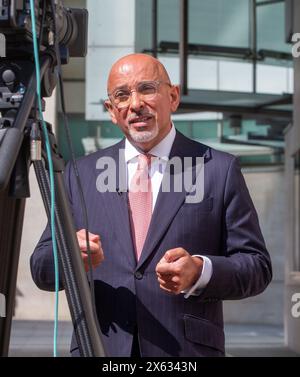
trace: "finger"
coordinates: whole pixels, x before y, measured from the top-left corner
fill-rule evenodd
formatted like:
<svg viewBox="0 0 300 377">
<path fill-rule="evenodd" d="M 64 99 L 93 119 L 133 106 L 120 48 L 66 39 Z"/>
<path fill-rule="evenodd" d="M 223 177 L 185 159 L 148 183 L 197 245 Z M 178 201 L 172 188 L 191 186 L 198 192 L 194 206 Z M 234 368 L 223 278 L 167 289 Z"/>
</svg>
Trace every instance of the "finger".
<svg viewBox="0 0 300 377">
<path fill-rule="evenodd" d="M 75 233 L 78 235 L 81 235 L 85 233 L 87 231 L 85 229 L 81 229 Z"/>
<path fill-rule="evenodd" d="M 155 274 L 158 275 L 156 276 L 164 280 L 171 280 L 171 279 L 174 275 L 175 274 L 167 273 L 159 273 Z"/>
<path fill-rule="evenodd" d="M 174 284 L 160 284 L 160 288 L 165 290 L 169 292 L 170 293 L 174 294 L 178 294 L 182 292 L 182 287 L 180 285 Z"/>
<path fill-rule="evenodd" d="M 85 253 L 87 256 L 90 252 L 91 255 L 97 254 L 99 251 L 99 247 L 95 248 L 91 248 L 90 246 L 89 250 L 86 245 L 80 245 L 80 248 L 79 248 L 81 252 Z"/>
<path fill-rule="evenodd" d="M 99 247 L 101 243 L 100 241 L 95 241 L 97 242 L 90 240 L 89 241 L 89 245 L 97 245 Z M 87 241 L 88 240 L 84 239 L 79 238 L 78 241 L 79 243 L 87 245 Z"/>
<path fill-rule="evenodd" d="M 173 262 L 186 255 L 188 253 L 184 249 L 180 247 L 181 248 L 176 248 L 168 250 L 164 255 L 164 259 L 169 263 Z"/>
<path fill-rule="evenodd" d="M 80 248 L 81 253 L 85 253 L 83 254 L 89 255 L 89 254 L 93 257 L 97 255 L 99 252 L 100 254 L 102 249 L 98 247 L 97 249 L 91 249 L 90 247 L 89 251 L 86 247 L 81 247 L 83 248 Z"/>
<path fill-rule="evenodd" d="M 101 247 L 98 243 L 90 242 L 89 244 L 89 248 L 92 253 L 94 253 L 98 251 Z M 87 252 L 87 242 L 84 240 L 80 240 L 79 243 L 79 247 L 81 251 L 83 251 Z"/>
<path fill-rule="evenodd" d="M 158 279 L 159 284 L 164 287 L 168 289 L 173 290 L 179 287 L 178 286 L 178 285 L 171 281 L 165 281 L 161 279 Z"/>
<path fill-rule="evenodd" d="M 158 277 L 157 276 L 157 280 L 162 284 L 174 284 L 174 281 L 173 283 L 171 277 L 168 277 L 166 278 L 162 276 Z"/>
<path fill-rule="evenodd" d="M 96 242 L 100 241 L 100 236 L 95 234 L 89 233 L 89 240 L 94 241 L 92 242 Z"/>
<path fill-rule="evenodd" d="M 90 232 L 88 232 L 89 241 L 90 240 L 96 242 L 100 240 L 100 236 L 96 234 L 94 234 Z M 77 233 L 76 233 L 78 237 L 83 239 L 86 240 L 86 230 L 84 229 L 79 230 Z"/>
<path fill-rule="evenodd" d="M 98 254 L 96 255 L 92 255 L 91 258 L 91 263 L 93 267 L 97 267 L 104 259 L 104 256 L 102 254 Z M 83 253 L 82 254 L 82 258 L 84 262 L 88 264 L 89 263 L 89 259 L 87 254 Z"/>
<path fill-rule="evenodd" d="M 92 242 L 100 244 L 101 242 L 99 236 L 95 236 L 97 237 L 90 238 L 90 236 L 88 239 L 90 245 Z M 85 236 L 84 237 L 80 236 L 77 236 L 77 238 L 78 242 L 83 241 L 83 242 L 87 242 L 87 240 Z"/>
<path fill-rule="evenodd" d="M 166 275 L 173 275 L 174 273 L 174 266 L 171 265 L 173 264 L 168 263 L 164 262 L 166 263 L 161 263 L 157 264 L 156 268 L 156 272 L 157 274 Z"/>
<path fill-rule="evenodd" d="M 169 276 L 180 275 L 181 273 L 181 268 L 180 264 L 178 265 L 175 263 L 162 263 L 157 265 L 156 270 L 157 275 L 159 274 L 163 276 Z"/>
<path fill-rule="evenodd" d="M 176 283 L 178 283 L 180 280 L 180 276 L 178 275 L 174 275 L 173 273 L 171 274 L 167 273 L 165 274 L 157 273 L 157 278 L 160 278 L 161 280 L 168 281 L 172 281 Z"/>
<path fill-rule="evenodd" d="M 95 250 L 97 251 L 91 253 L 91 258 L 94 259 L 98 258 L 99 257 L 100 259 L 104 259 L 104 255 L 103 250 L 102 248 L 98 248 L 98 250 Z M 88 252 L 84 250 L 84 251 L 81 252 L 88 257 Z"/>
<path fill-rule="evenodd" d="M 76 236 L 82 239 L 86 239 L 86 230 L 84 229 L 79 230 L 76 234 L 78 235 Z"/>
</svg>

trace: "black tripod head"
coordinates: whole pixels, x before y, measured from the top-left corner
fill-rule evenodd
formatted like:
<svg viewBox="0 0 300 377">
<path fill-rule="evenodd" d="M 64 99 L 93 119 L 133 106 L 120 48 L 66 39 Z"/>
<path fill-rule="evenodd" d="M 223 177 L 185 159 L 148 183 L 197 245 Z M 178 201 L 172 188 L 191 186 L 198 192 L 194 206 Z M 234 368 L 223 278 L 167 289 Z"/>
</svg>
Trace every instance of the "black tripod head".
<svg viewBox="0 0 300 377">
<path fill-rule="evenodd" d="M 0 128 L 0 191 L 4 189 L 7 185 L 23 141 L 25 128 L 29 119 L 36 119 L 36 103 L 35 96 L 36 88 L 35 67 L 33 55 L 33 47 L 32 22 L 30 14 L 30 1 L 0 0 L 0 51 L 3 55 L 0 62 L 0 109 L 1 113 Z M 88 14 L 86 9 L 65 8 L 61 0 L 34 0 L 34 8 L 41 66 L 41 97 L 50 97 L 57 83 L 56 64 L 67 64 L 70 56 L 82 57 L 86 55 L 87 47 L 87 38 Z M 60 61 L 57 61 L 58 57 L 55 41 L 58 42 Z"/>
<path fill-rule="evenodd" d="M 53 44 L 55 33 L 60 46 L 67 48 L 69 57 L 85 57 L 87 50 L 88 14 L 86 9 L 68 8 L 64 8 L 62 0 L 34 0 L 34 7 L 36 22 L 36 28 L 39 39 L 40 51 L 43 51 Z M 29 56 L 33 54 L 32 41 L 32 26 L 30 12 L 30 0 L 21 1 L 11 0 L 0 0 L 0 32 L 4 35 L 6 42 L 6 57 L 12 58 Z"/>
</svg>

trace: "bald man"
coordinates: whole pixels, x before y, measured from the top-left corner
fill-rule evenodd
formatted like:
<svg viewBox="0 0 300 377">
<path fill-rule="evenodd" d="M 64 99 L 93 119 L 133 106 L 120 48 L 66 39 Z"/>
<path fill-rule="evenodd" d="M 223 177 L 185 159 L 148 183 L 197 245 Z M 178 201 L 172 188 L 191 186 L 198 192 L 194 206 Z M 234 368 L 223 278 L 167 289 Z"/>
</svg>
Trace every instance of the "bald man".
<svg viewBox="0 0 300 377">
<path fill-rule="evenodd" d="M 268 285 L 272 277 L 271 263 L 260 229 L 257 215 L 235 157 L 190 140 L 176 130 L 171 119 L 171 114 L 176 111 L 180 100 L 179 87 L 172 84 L 164 66 L 155 58 L 142 54 L 131 54 L 120 59 L 112 66 L 108 79 L 108 98 L 105 104 L 113 123 L 121 129 L 125 138 L 117 144 L 78 160 L 78 165 L 88 212 L 97 310 L 104 345 L 108 356 L 225 356 L 222 305 L 223 300 L 241 299 L 261 293 Z M 50 232 L 48 225 L 31 258 L 32 277 L 40 289 L 54 290 L 54 272 Z M 69 196 L 83 262 L 88 272 L 85 232 L 79 193 L 72 169 L 67 165 L 64 176 Z M 188 171 L 192 174 L 194 186 L 203 183 L 203 198 L 193 202 L 191 187 L 185 184 L 178 185 L 178 177 L 185 178 Z M 71 352 L 74 357 L 79 354 L 75 338 L 72 338 Z M 197 169 L 199 159 L 204 162 L 203 175 Z M 104 172 L 111 183 L 105 186 Z"/>
</svg>

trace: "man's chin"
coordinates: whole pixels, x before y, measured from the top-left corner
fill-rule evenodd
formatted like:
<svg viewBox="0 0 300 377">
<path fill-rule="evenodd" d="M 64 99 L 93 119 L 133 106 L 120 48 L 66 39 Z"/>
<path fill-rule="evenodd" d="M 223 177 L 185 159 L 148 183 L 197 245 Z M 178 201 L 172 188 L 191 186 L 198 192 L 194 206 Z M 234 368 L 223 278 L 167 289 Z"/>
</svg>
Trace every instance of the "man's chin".
<svg viewBox="0 0 300 377">
<path fill-rule="evenodd" d="M 129 132 L 129 133 L 131 137 L 134 142 L 142 143 L 146 143 L 151 141 L 156 137 L 158 132 L 155 130 L 150 131 L 140 130 L 139 131 L 131 129 Z"/>
</svg>

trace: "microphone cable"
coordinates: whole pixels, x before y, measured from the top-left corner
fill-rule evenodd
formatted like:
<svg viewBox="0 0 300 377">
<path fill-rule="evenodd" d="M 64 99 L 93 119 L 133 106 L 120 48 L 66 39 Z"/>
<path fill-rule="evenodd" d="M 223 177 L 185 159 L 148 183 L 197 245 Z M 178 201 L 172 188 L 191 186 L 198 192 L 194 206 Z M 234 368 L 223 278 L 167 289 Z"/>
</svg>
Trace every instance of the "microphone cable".
<svg viewBox="0 0 300 377">
<path fill-rule="evenodd" d="M 36 78 L 36 92 L 39 115 L 41 120 L 45 141 L 46 150 L 49 168 L 50 190 L 51 201 L 50 212 L 50 224 L 53 249 L 55 280 L 55 300 L 54 327 L 53 350 L 53 356 L 57 358 L 57 345 L 58 323 L 59 288 L 59 272 L 58 259 L 57 246 L 55 234 L 56 234 L 55 221 L 55 191 L 54 172 L 49 139 L 47 127 L 43 117 L 42 107 L 41 86 L 39 54 L 39 48 L 37 40 L 36 24 L 35 13 L 34 0 L 30 0 L 30 12 L 31 18 L 34 55 Z"/>
</svg>

